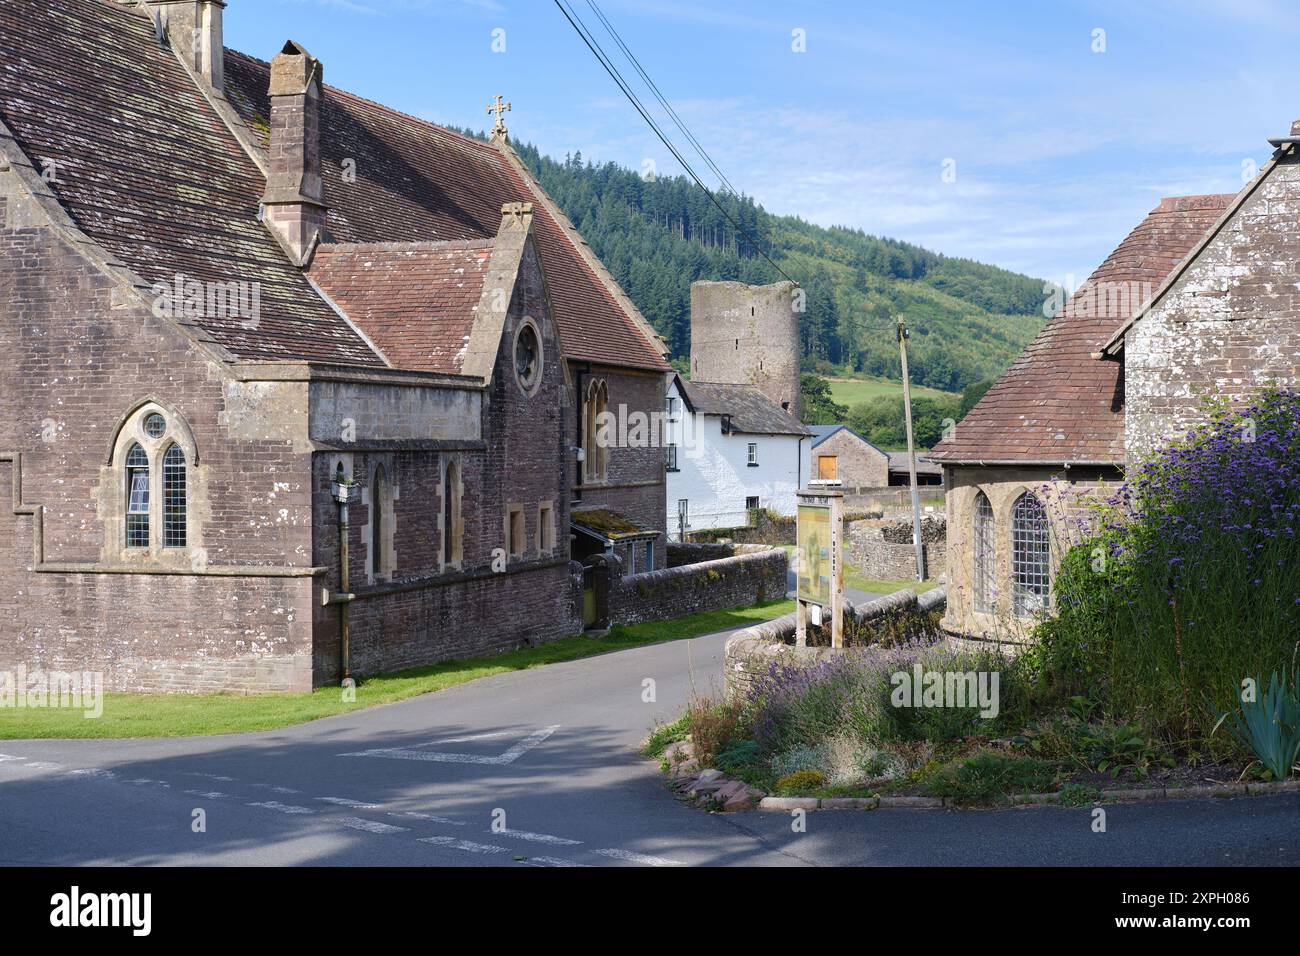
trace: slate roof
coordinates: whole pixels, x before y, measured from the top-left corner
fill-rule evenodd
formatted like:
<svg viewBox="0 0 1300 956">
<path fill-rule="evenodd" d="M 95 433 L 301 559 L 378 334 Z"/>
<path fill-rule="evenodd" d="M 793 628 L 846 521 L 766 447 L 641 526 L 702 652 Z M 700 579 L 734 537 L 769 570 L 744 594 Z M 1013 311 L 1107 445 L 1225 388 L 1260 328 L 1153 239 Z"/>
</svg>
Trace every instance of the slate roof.
<svg viewBox="0 0 1300 956">
<path fill-rule="evenodd" d="M 1164 198 L 1093 273 L 954 430 L 954 437 L 935 446 L 926 456 L 938 462 L 1094 463 L 1123 464 L 1124 458 L 1123 362 L 1093 358 L 1115 331 L 1155 293 L 1165 279 L 1193 249 L 1233 200 L 1232 194 Z"/>
<path fill-rule="evenodd" d="M 670 369 L 642 316 L 608 276 L 583 241 L 531 175 L 516 168 L 513 150 L 467 137 L 327 85 L 321 116 L 321 148 L 330 241 L 342 243 L 405 242 L 488 239 L 497 234 L 503 202 L 534 202 L 534 231 L 567 357 L 576 360 L 662 371 Z M 225 64 L 226 95 L 255 137 L 264 143 L 269 112 L 269 63 L 227 49 Z M 345 160 L 355 161 L 356 182 L 345 183 L 341 174 Z"/>
<path fill-rule="evenodd" d="M 677 381 L 688 407 L 695 413 L 709 415 L 730 416 L 732 431 L 741 433 L 775 435 L 785 434 L 806 436 L 810 434 L 808 429 L 762 393 L 756 386 L 750 385 L 689 382 L 678 378 Z"/>
<path fill-rule="evenodd" d="M 151 21 L 132 8 L 105 0 L 0 0 L 0 115 L 37 169 L 50 160 L 58 178 L 49 185 L 76 225 L 149 283 L 172 283 L 177 274 L 207 283 L 258 282 L 261 308 L 256 323 L 239 317 L 205 317 L 194 322 L 229 358 L 259 361 L 300 360 L 379 367 L 384 360 L 291 264 L 257 215 L 266 179 L 172 53 L 157 42 Z M 509 200 L 534 202 L 534 230 L 566 352 L 572 359 L 666 372 L 661 342 L 580 237 L 507 147 L 483 143 L 329 87 L 322 110 L 321 141 L 329 214 L 327 242 L 343 244 L 469 242 L 493 239 L 499 226 L 501 205 Z M 226 49 L 226 95 L 257 143 L 267 136 L 269 64 Z M 471 317 L 457 312 L 443 329 L 419 328 L 409 345 L 388 344 L 401 363 L 442 369 L 446 344 Z M 421 312 L 414 281 L 403 286 L 403 301 L 377 337 L 397 336 L 403 319 Z M 464 305 L 443 286 L 426 312 Z M 345 257 L 334 256 L 326 283 L 344 288 Z M 372 321 L 379 322 L 374 294 L 355 290 Z M 341 174 L 345 158 L 356 161 L 356 182 L 345 185 Z M 407 259 L 416 276 L 432 266 L 417 253 Z"/>
<path fill-rule="evenodd" d="M 233 358 L 253 360 L 303 360 L 382 367 L 381 357 L 315 293 L 256 216 L 266 180 L 169 50 L 158 44 L 150 20 L 129 8 L 92 0 L 0 0 L 0 116 L 38 171 L 51 162 L 55 177 L 48 185 L 77 226 L 149 283 L 173 284 L 177 273 L 198 282 L 259 282 L 260 314 L 255 319 L 210 316 L 193 321 Z"/>
<path fill-rule="evenodd" d="M 810 447 L 815 448 L 841 430 L 847 431 L 860 441 L 869 446 L 881 454 L 888 455 L 876 446 L 848 426 L 841 424 L 833 425 L 811 425 L 807 427 L 813 438 Z"/>
<path fill-rule="evenodd" d="M 494 245 L 493 239 L 431 243 L 334 244 L 319 247 L 310 275 L 333 301 L 343 308 L 394 367 L 429 372 L 460 374 Z"/>
</svg>

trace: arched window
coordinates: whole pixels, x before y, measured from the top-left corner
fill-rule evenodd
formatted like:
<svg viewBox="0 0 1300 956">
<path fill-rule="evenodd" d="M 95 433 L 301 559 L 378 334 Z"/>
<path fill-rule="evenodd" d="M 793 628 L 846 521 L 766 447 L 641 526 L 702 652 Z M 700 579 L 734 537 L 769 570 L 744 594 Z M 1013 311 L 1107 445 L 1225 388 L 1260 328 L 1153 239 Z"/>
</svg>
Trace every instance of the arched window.
<svg viewBox="0 0 1300 956">
<path fill-rule="evenodd" d="M 585 477 L 592 480 L 601 480 L 607 475 L 607 453 L 608 435 L 602 440 L 600 425 L 602 418 L 608 407 L 608 387 L 606 381 L 597 379 L 593 381 L 589 387 L 585 407 L 585 432 L 584 437 L 585 459 Z"/>
<path fill-rule="evenodd" d="M 371 521 L 371 540 L 370 544 L 372 574 L 377 576 L 384 571 L 383 526 L 383 503 L 387 494 L 387 483 L 385 470 L 382 464 L 376 467 L 370 495 Z"/>
<path fill-rule="evenodd" d="M 972 583 L 975 611 L 987 613 L 991 612 L 994 604 L 994 571 L 996 555 L 994 513 L 988 497 L 982 491 L 977 493 L 973 513 L 972 538 L 972 552 L 973 568 Z"/>
<path fill-rule="evenodd" d="M 442 496 L 442 558 L 444 567 L 450 567 L 459 563 L 458 545 L 459 535 L 459 470 L 455 461 L 447 460 L 444 470 Z"/>
<path fill-rule="evenodd" d="M 148 548 L 150 544 L 150 467 L 148 457 L 141 445 L 137 443 L 130 448 L 125 460 L 127 493 L 126 530 L 126 547 L 131 548 Z"/>
<path fill-rule="evenodd" d="M 163 547 L 168 548 L 184 548 L 186 544 L 187 520 L 187 488 L 185 455 L 179 445 L 172 444 L 163 458 Z"/>
<path fill-rule="evenodd" d="M 1049 528 L 1045 509 L 1037 497 L 1027 491 L 1015 503 L 1012 510 L 1011 534 L 1012 554 L 1012 577 L 1015 611 L 1018 616 L 1030 616 L 1046 608 L 1050 591 Z"/>
</svg>

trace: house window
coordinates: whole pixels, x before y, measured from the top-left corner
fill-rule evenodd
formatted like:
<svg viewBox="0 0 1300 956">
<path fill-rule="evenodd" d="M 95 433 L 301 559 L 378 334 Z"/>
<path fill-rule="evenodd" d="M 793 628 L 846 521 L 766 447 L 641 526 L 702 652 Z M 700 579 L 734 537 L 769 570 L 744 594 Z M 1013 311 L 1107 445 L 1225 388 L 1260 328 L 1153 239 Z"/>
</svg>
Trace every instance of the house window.
<svg viewBox="0 0 1300 956">
<path fill-rule="evenodd" d="M 677 446 L 674 444 L 669 444 L 665 446 L 665 458 L 667 471 L 674 472 L 679 471 L 677 455 Z"/>
<path fill-rule="evenodd" d="M 138 442 L 130 450 L 126 458 L 127 491 L 128 499 L 126 522 L 126 544 L 128 548 L 148 548 L 150 543 L 149 525 L 150 509 L 150 470 L 148 457 Z"/>
<path fill-rule="evenodd" d="M 992 611 L 994 602 L 995 527 L 993 510 L 989 499 L 983 492 L 979 492 L 975 500 L 972 529 L 973 591 L 975 611 L 987 613 Z"/>
<path fill-rule="evenodd" d="M 187 478 L 184 452 L 178 445 L 172 444 L 167 451 L 163 460 L 163 548 L 184 548 L 186 544 L 187 520 Z"/>
<path fill-rule="evenodd" d="M 629 542 L 626 549 L 627 555 L 627 575 L 633 575 L 637 573 L 637 542 Z"/>
<path fill-rule="evenodd" d="M 1015 503 L 1012 510 L 1011 536 L 1012 550 L 1012 577 L 1015 611 L 1018 616 L 1030 616 L 1046 608 L 1050 589 L 1049 564 L 1049 529 L 1045 510 L 1036 496 L 1026 491 Z"/>
<path fill-rule="evenodd" d="M 648 572 L 655 570 L 654 551 L 654 541 L 646 541 L 645 546 L 644 570 Z"/>
<path fill-rule="evenodd" d="M 748 443 L 748 465 L 755 468 L 758 464 L 758 445 L 755 441 Z"/>
<path fill-rule="evenodd" d="M 596 481 L 605 479 L 607 471 L 608 436 L 602 433 L 601 425 L 608 405 L 608 386 L 604 380 L 594 380 L 588 388 L 584 416 L 584 447 L 585 453 L 584 474 L 586 479 Z"/>
<path fill-rule="evenodd" d="M 822 455 L 818 457 L 818 472 L 817 476 L 819 480 L 829 481 L 833 481 L 837 480 L 838 468 L 838 457 L 834 455 Z"/>
<path fill-rule="evenodd" d="M 760 507 L 760 498 L 757 496 L 746 497 L 745 507 L 747 511 L 757 511 Z"/>
<path fill-rule="evenodd" d="M 370 529 L 371 533 L 370 548 L 372 576 L 377 577 L 386 571 L 386 560 L 384 545 L 384 507 L 388 492 L 388 485 L 385 468 L 382 464 L 376 466 L 370 494 Z"/>
<path fill-rule="evenodd" d="M 555 530 L 552 506 L 548 503 L 539 504 L 538 515 L 538 528 L 539 552 L 546 554 L 553 552 L 555 545 Z"/>
<path fill-rule="evenodd" d="M 525 550 L 525 522 L 522 506 L 511 505 L 508 512 L 506 526 L 508 554 L 512 557 L 523 557 Z"/>
<path fill-rule="evenodd" d="M 666 410 L 667 416 L 671 417 L 676 414 L 677 408 L 677 401 L 676 397 L 670 396 L 666 398 Z"/>
<path fill-rule="evenodd" d="M 442 560 L 444 568 L 460 565 L 460 491 L 459 468 L 455 461 L 447 460 L 444 467 L 442 487 Z"/>
<path fill-rule="evenodd" d="M 679 540 L 684 541 L 686 532 L 690 529 L 689 520 L 689 499 L 679 499 L 677 505 L 677 523 L 679 536 Z"/>
</svg>

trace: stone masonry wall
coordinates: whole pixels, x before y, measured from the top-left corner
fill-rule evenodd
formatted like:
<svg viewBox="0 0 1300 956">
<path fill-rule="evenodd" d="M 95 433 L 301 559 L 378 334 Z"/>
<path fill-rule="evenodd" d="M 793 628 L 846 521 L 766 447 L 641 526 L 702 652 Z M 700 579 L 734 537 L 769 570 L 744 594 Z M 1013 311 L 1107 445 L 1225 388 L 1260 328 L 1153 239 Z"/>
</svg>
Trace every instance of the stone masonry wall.
<svg viewBox="0 0 1300 956">
<path fill-rule="evenodd" d="M 1282 159 L 1159 302 L 1127 334 L 1123 353 L 1126 404 L 1125 439 L 1130 458 L 1143 456 L 1168 439 L 1183 437 L 1192 425 L 1204 419 L 1203 399 L 1224 399 L 1240 407 L 1270 381 L 1295 386 L 1300 378 L 1300 247 L 1300 159 L 1292 155 Z"/>
<path fill-rule="evenodd" d="M 655 568 L 666 567 L 666 479 L 664 451 L 656 442 L 647 448 L 616 447 L 608 449 L 607 473 L 604 481 L 588 481 L 573 485 L 575 509 L 607 509 L 617 512 L 642 527 L 661 532 L 655 543 Z M 580 396 L 593 378 L 603 378 L 608 384 L 608 410 L 615 415 L 629 415 L 635 412 L 663 414 L 666 383 L 662 374 L 610 368 L 578 366 L 570 374 Z M 581 404 L 575 400 L 572 405 L 569 424 L 572 446 L 580 443 Z M 580 467 L 566 449 L 567 473 L 572 480 Z M 614 549 L 620 560 L 627 562 L 626 547 L 621 545 Z"/>
<path fill-rule="evenodd" d="M 917 574 L 912 520 L 884 522 L 869 519 L 846 523 L 845 548 L 845 561 L 867 577 L 888 580 L 908 580 Z M 937 578 L 947 570 L 946 532 L 944 519 L 926 515 L 922 520 L 922 543 L 928 578 Z"/>
<path fill-rule="evenodd" d="M 724 649 L 724 670 L 725 692 L 728 699 L 744 699 L 773 666 L 812 667 L 844 655 L 870 652 L 871 648 L 797 647 L 795 643 L 797 625 L 794 613 L 736 632 L 727 642 Z M 938 587 L 918 596 L 908 588 L 864 604 L 846 607 L 846 620 L 850 615 L 860 624 L 911 611 L 926 613 L 942 610 L 946 601 L 946 588 Z"/>
<path fill-rule="evenodd" d="M 483 435 L 483 442 L 450 439 L 447 448 L 409 451 L 366 447 L 374 437 L 360 432 L 356 443 L 364 449 L 346 457 L 355 473 L 368 478 L 381 460 L 395 496 L 390 505 L 392 547 L 383 576 L 372 575 L 371 489 L 364 487 L 350 517 L 349 570 L 356 599 L 351 610 L 352 671 L 360 676 L 432 664 L 451 658 L 484 655 L 582 632 L 580 594 L 575 594 L 569 572 L 566 415 L 563 401 L 564 371 L 557 333 L 548 313 L 538 263 L 530 250 L 525 256 L 511 302 L 491 385 L 484 402 L 481 424 L 464 422 L 466 436 Z M 327 581 L 337 587 L 337 519 L 328 484 L 338 453 L 316 457 L 317 561 L 331 569 Z M 518 385 L 513 368 L 513 335 L 526 316 L 534 320 L 541 333 L 544 357 L 542 380 L 535 393 L 527 396 Z M 442 476 L 449 460 L 460 469 L 462 561 L 448 568 L 441 561 L 441 532 L 444 510 Z M 317 683 L 334 680 L 338 674 L 338 609 L 318 608 L 315 617 Z M 523 508 L 525 552 L 494 568 L 494 550 L 506 548 L 506 515 L 511 504 Z M 540 526 L 542 503 L 550 506 L 555 546 L 544 549 Z"/>
<path fill-rule="evenodd" d="M 789 281 L 763 286 L 751 286 L 738 282 L 700 282 L 691 285 L 691 379 L 700 382 L 754 385 L 777 406 L 785 405 L 796 420 L 800 419 L 801 403 L 798 316 L 795 310 L 795 288 Z"/>
<path fill-rule="evenodd" d="M 610 562 L 610 608 L 611 624 L 630 624 L 654 620 L 666 620 L 697 612 L 745 607 L 786 596 L 787 556 L 781 549 L 765 549 L 730 557 L 624 577 L 621 562 Z"/>
<path fill-rule="evenodd" d="M 847 493 L 851 490 L 885 488 L 889 485 L 889 457 L 847 429 L 841 429 L 810 450 L 811 476 L 819 476 L 819 459 L 824 456 L 836 457 L 836 478 L 841 484 L 838 488 Z"/>
<path fill-rule="evenodd" d="M 103 670 L 107 690 L 305 690 L 310 687 L 311 623 L 310 481 L 306 445 L 305 389 L 300 385 L 268 386 L 258 412 L 243 400 L 249 386 L 226 379 L 216 361 L 81 253 L 66 222 L 55 223 L 19 182 L 17 166 L 0 175 L 0 452 L 22 454 L 21 503 L 43 509 L 45 569 L 33 566 L 34 517 L 14 513 L 15 463 L 0 461 L 0 667 Z M 141 568 L 139 573 L 100 573 L 97 569 L 121 562 L 119 524 L 111 515 L 126 494 L 120 461 L 109 462 L 114 435 L 123 417 L 149 397 L 185 421 L 198 452 L 190 480 L 205 493 L 190 496 L 190 547 L 163 568 Z M 259 426 L 259 416 L 282 421 L 276 428 Z M 232 571 L 250 566 L 266 567 L 266 572 Z"/>
</svg>

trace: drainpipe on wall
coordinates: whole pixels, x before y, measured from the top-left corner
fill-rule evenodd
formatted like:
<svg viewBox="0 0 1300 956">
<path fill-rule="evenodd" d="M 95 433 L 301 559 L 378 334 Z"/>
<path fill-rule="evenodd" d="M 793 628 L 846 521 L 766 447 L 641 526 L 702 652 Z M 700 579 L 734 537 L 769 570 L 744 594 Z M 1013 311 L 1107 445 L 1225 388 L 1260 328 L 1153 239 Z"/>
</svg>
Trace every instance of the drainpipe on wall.
<svg viewBox="0 0 1300 956">
<path fill-rule="evenodd" d="M 354 688 L 355 682 L 350 675 L 349 618 L 349 605 L 356 597 L 349 590 L 349 504 L 350 492 L 356 483 L 347 479 L 341 461 L 337 467 L 331 488 L 332 494 L 338 506 L 339 549 L 340 563 L 340 591 L 332 594 L 327 589 L 323 589 L 323 605 L 339 605 L 340 683 L 342 688 Z"/>
</svg>

